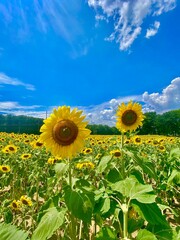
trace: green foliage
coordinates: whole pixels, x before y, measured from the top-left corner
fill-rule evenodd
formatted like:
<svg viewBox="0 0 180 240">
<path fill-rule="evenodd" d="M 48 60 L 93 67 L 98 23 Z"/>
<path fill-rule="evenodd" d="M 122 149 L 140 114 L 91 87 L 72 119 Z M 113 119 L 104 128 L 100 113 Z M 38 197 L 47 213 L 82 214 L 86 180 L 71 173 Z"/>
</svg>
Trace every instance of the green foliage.
<svg viewBox="0 0 180 240">
<path fill-rule="evenodd" d="M 0 239 L 3 240 L 27 240 L 28 238 L 28 233 L 19 229 L 15 226 L 10 224 L 0 223 Z"/>
<path fill-rule="evenodd" d="M 9 132 L 20 133 L 35 134 L 39 134 L 39 130 L 43 123 L 43 119 L 31 117 L 25 116 L 21 116 L 5 115 L 1 115 L 0 113 L 0 132 L 6 132 L 11 133 Z"/>
<path fill-rule="evenodd" d="M 130 177 L 125 179 L 126 180 L 119 181 L 113 184 L 111 184 L 111 187 L 113 191 L 116 191 L 120 193 L 125 197 L 126 197 L 130 200 L 135 199 L 140 202 L 143 203 L 151 203 L 155 202 L 156 195 L 150 193 L 153 191 L 153 190 L 151 185 L 144 185 L 139 183 L 135 177 L 131 176 Z"/>
<path fill-rule="evenodd" d="M 65 211 L 64 209 L 61 209 L 61 211 L 58 211 L 56 207 L 52 207 L 50 208 L 49 208 L 41 219 L 40 223 L 39 224 L 35 230 L 32 236 L 31 240 L 44 240 L 49 239 L 58 228 L 64 223 L 64 219 Z"/>
<path fill-rule="evenodd" d="M 111 240 L 116 240 L 118 239 L 115 233 L 115 232 L 111 227 L 107 226 L 105 227 L 104 227 L 99 231 L 97 235 L 96 240 L 108 240 L 106 239 Z"/>
<path fill-rule="evenodd" d="M 94 206 L 93 197 L 93 193 L 85 191 L 82 190 L 84 189 L 78 190 L 72 190 L 68 185 L 65 189 L 65 197 L 64 195 L 66 206 L 67 204 L 68 209 L 75 217 L 80 219 L 87 223 L 90 223 L 93 211 L 93 204 Z"/>
<path fill-rule="evenodd" d="M 136 240 L 157 240 L 156 236 L 152 233 L 145 229 L 141 229 L 138 233 Z"/>
</svg>

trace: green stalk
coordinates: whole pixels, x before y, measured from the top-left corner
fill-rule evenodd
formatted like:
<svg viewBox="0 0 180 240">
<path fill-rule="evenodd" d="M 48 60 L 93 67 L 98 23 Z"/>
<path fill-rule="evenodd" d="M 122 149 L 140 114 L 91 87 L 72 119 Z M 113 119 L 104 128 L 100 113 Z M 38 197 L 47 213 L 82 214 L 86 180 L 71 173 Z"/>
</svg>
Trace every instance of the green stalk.
<svg viewBox="0 0 180 240">
<path fill-rule="evenodd" d="M 124 134 L 122 131 L 121 138 L 121 152 L 122 156 L 121 163 L 122 164 L 121 169 L 123 179 L 125 179 L 125 162 L 123 150 L 124 142 Z"/>
<path fill-rule="evenodd" d="M 76 222 L 74 217 L 70 211 L 69 215 L 70 219 L 70 229 L 69 227 L 70 231 L 70 234 L 71 240 L 76 240 Z M 68 157 L 69 171 L 68 169 L 69 184 L 72 190 L 72 172 L 70 159 Z"/>
</svg>

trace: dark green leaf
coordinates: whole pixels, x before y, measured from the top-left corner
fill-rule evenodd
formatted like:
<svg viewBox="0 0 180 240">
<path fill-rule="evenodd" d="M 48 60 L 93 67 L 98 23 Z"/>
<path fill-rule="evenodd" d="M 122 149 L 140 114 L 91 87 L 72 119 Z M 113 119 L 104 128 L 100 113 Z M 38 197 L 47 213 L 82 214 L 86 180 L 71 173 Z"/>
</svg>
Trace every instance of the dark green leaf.
<svg viewBox="0 0 180 240">
<path fill-rule="evenodd" d="M 69 186 L 65 188 L 65 202 L 70 212 L 76 217 L 88 223 L 90 223 L 92 215 L 93 209 L 93 204 L 88 195 L 82 191 L 78 190 L 77 191 L 73 190 L 72 190 Z"/>
<path fill-rule="evenodd" d="M 107 226 L 105 227 L 103 227 L 98 233 L 96 237 L 96 240 L 116 240 L 118 239 L 116 235 L 114 230 L 111 228 Z"/>
<path fill-rule="evenodd" d="M 142 217 L 148 222 L 153 225 L 160 225 L 169 226 L 168 221 L 167 223 L 166 219 L 164 215 L 163 216 L 160 209 L 156 203 L 147 204 L 141 203 L 135 200 L 133 200 L 132 203 L 133 206 L 140 216 Z"/>
</svg>

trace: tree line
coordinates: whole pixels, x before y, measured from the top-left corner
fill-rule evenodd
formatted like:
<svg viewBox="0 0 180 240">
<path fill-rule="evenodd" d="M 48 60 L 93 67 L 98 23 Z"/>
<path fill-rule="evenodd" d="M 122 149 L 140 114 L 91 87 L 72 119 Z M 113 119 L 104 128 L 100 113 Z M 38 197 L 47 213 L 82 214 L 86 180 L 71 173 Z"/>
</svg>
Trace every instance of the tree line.
<svg viewBox="0 0 180 240">
<path fill-rule="evenodd" d="M 143 126 L 138 129 L 138 134 L 146 135 L 148 134 L 167 135 L 176 136 L 180 136 L 180 109 L 174 110 L 166 112 L 162 114 L 158 114 L 155 112 L 148 112 L 144 114 L 145 118 L 143 122 Z M 43 123 L 43 119 L 25 116 L 16 116 L 8 114 L 9 115 L 4 115 L 0 114 L 0 132 L 8 132 L 34 134 L 40 134 L 40 128 Z M 87 127 L 91 130 L 92 134 L 103 135 L 116 135 L 121 134 L 115 126 L 111 127 L 107 125 L 97 124 L 89 124 Z"/>
</svg>

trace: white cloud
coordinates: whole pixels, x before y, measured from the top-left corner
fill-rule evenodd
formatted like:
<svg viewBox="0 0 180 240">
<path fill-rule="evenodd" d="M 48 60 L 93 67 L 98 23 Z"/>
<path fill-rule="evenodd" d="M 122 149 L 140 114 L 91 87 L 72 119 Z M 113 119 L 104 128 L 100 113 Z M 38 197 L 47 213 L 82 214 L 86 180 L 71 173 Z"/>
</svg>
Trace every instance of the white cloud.
<svg viewBox="0 0 180 240">
<path fill-rule="evenodd" d="M 129 100 L 140 101 L 142 97 L 138 95 L 136 97 L 136 95 L 134 96 L 121 97 L 116 99 L 111 99 L 111 100 L 98 105 L 90 106 L 88 107 L 78 106 L 78 108 L 83 110 L 87 117 L 87 120 L 92 124 L 101 124 L 113 126 L 115 125 L 116 117 L 117 116 L 115 116 L 118 105 L 122 103 L 123 102 L 128 102 Z"/>
<path fill-rule="evenodd" d="M 156 21 L 155 21 L 152 27 L 148 29 L 147 28 L 146 36 L 144 37 L 149 38 L 157 34 L 158 30 L 160 26 L 160 22 Z"/>
<path fill-rule="evenodd" d="M 165 112 L 174 109 L 180 108 L 180 77 L 178 77 L 173 80 L 172 80 L 170 85 L 163 89 L 162 93 L 153 93 L 149 94 L 148 92 L 144 92 L 143 96 L 142 94 L 143 101 L 148 108 L 153 110 L 157 112 Z"/>
<path fill-rule="evenodd" d="M 0 86 L 3 85 L 7 85 L 20 86 L 24 86 L 27 90 L 31 90 L 34 91 L 35 89 L 35 87 L 34 86 L 30 84 L 24 83 L 21 81 L 15 78 L 12 78 L 1 72 L 0 75 Z"/>
<path fill-rule="evenodd" d="M 41 107 L 40 105 L 23 106 L 18 103 L 19 102 L 9 101 L 2 101 L 4 102 L 0 102 L 0 111 L 7 111 L 12 110 L 14 114 L 14 110 L 21 109 L 27 109 L 25 110 L 33 109 Z"/>
<path fill-rule="evenodd" d="M 114 27 L 113 31 L 109 37 L 105 38 L 105 40 L 112 41 L 116 41 L 119 45 L 120 50 L 127 50 L 132 44 L 136 38 L 140 35 L 142 28 L 142 24 L 144 20 L 148 15 L 153 16 L 161 15 L 162 13 L 167 12 L 175 8 L 176 4 L 176 0 L 148 0 L 144 1 L 140 0 L 88 0 L 89 6 L 94 8 L 98 17 L 100 14 L 102 21 L 104 18 L 107 22 L 107 19 L 111 19 L 114 23 Z M 158 29 L 156 26 L 156 30 Z"/>
<path fill-rule="evenodd" d="M 82 110 L 90 124 L 102 124 L 111 126 L 115 126 L 116 120 L 116 113 L 118 106 L 123 102 L 127 103 L 131 100 L 136 102 L 140 102 L 142 104 L 142 108 L 143 112 L 157 111 L 155 112 L 160 113 L 180 108 L 180 77 L 176 77 L 178 78 L 173 79 L 169 85 L 162 90 L 162 93 L 157 93 L 159 92 L 149 94 L 148 92 L 144 92 L 144 93 L 140 95 L 136 95 L 128 96 L 124 97 L 114 98 L 106 102 L 102 103 L 98 105 L 87 106 L 72 106 L 72 110 L 75 107 Z M 17 115 L 23 115 L 42 118 L 46 118 L 46 115 L 49 116 L 53 109 L 59 106 L 51 106 L 47 108 L 43 106 L 36 105 L 28 106 L 23 106 L 16 102 L 12 102 L 8 101 L 6 102 L 0 102 L 0 112 L 12 114 Z"/>
</svg>

